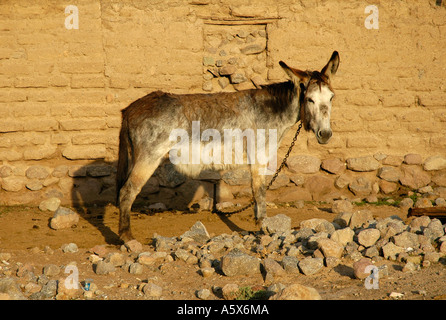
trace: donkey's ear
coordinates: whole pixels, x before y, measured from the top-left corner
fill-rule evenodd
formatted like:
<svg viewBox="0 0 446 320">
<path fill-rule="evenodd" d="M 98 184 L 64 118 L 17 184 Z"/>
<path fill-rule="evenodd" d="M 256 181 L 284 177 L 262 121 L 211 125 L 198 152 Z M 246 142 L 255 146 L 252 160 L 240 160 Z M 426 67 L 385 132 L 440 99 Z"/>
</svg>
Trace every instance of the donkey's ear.
<svg viewBox="0 0 446 320">
<path fill-rule="evenodd" d="M 285 62 L 281 61 L 279 63 L 280 65 L 284 70 L 290 78 L 291 80 L 297 84 L 303 83 L 306 86 L 310 77 L 308 73 L 294 68 L 289 67 Z"/>
<path fill-rule="evenodd" d="M 337 51 L 334 51 L 329 61 L 326 65 L 320 72 L 329 78 L 334 75 L 336 74 L 339 64 L 340 60 L 339 55 Z"/>
</svg>

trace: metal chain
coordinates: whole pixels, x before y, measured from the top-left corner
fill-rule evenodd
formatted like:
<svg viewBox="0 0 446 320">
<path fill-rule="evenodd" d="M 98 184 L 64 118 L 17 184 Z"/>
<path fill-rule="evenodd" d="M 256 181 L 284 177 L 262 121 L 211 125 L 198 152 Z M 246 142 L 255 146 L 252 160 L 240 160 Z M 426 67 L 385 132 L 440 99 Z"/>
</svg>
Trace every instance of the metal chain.
<svg viewBox="0 0 446 320">
<path fill-rule="evenodd" d="M 276 179 L 283 168 L 286 164 L 288 158 L 294 146 L 298 136 L 300 133 L 302 126 L 302 122 L 300 122 L 293 139 L 288 150 L 283 159 L 282 162 L 271 179 L 265 190 L 268 191 Z M 212 212 L 217 214 L 224 215 L 230 215 L 242 212 L 251 207 L 255 202 L 253 197 L 250 202 L 250 203 L 239 209 L 232 211 L 228 212 L 224 212 L 214 208 Z"/>
</svg>

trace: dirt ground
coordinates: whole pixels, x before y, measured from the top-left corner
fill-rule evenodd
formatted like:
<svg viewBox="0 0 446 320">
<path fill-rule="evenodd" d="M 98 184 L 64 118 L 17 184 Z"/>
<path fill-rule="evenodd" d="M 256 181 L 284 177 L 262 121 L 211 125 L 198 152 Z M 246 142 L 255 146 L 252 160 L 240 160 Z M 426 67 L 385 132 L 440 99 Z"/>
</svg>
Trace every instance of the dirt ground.
<svg viewBox="0 0 446 320">
<path fill-rule="evenodd" d="M 55 231 L 49 228 L 49 221 L 54 213 L 41 211 L 37 208 L 27 207 L 0 207 L 0 253 L 10 253 L 11 257 L 7 262 L 9 266 L 28 263 L 33 265 L 37 275 L 41 274 L 43 266 L 49 264 L 64 266 L 71 262 L 75 261 L 79 271 L 79 282 L 91 278 L 103 294 L 94 296 L 95 299 L 147 299 L 138 288 L 142 282 L 152 281 L 163 288 L 162 298 L 168 300 L 195 300 L 197 290 L 206 288 L 212 291 L 213 287 L 233 283 L 243 286 L 270 286 L 261 275 L 227 277 L 217 273 L 204 279 L 199 273 L 197 265 L 188 265 L 179 261 L 171 262 L 156 268 L 144 267 L 144 273 L 139 275 L 131 274 L 120 268 L 111 275 L 99 275 L 94 273 L 92 265 L 88 258 L 91 254 L 88 250 L 96 245 L 106 245 L 110 252 L 119 252 L 121 245 L 117 236 L 119 209 L 111 205 L 105 207 L 97 207 L 80 210 L 81 219 L 75 228 Z M 323 299 L 334 300 L 391 299 L 390 294 L 395 292 L 404 294 L 402 299 L 427 300 L 446 299 L 446 266 L 442 263 L 435 263 L 428 267 L 414 272 L 402 272 L 403 263 L 384 260 L 377 262 L 376 265 L 387 264 L 389 273 L 387 277 L 379 279 L 379 289 L 365 289 L 364 281 L 353 278 L 353 261 L 342 260 L 336 268 L 326 268 L 314 275 L 306 276 L 302 274 L 281 276 L 274 279 L 273 283 L 281 283 L 285 285 L 296 283 L 316 288 Z M 133 234 L 143 245 L 145 251 L 154 251 L 151 241 L 154 233 L 164 236 L 179 236 L 189 229 L 199 219 L 206 227 L 211 236 L 227 233 L 246 231 L 257 231 L 258 227 L 254 224 L 252 210 L 248 210 L 225 219 L 209 212 L 192 213 L 174 212 L 146 213 L 132 213 L 132 222 Z M 335 215 L 331 212 L 330 205 L 315 203 L 306 203 L 304 208 L 281 207 L 267 210 L 269 217 L 282 212 L 292 218 L 292 226 L 298 228 L 300 221 L 312 218 L 321 218 L 332 221 Z M 366 205 L 377 218 L 396 215 L 407 221 L 407 211 L 396 207 Z M 60 246 L 71 242 L 76 243 L 80 250 L 75 253 L 63 253 Z M 24 286 L 29 280 L 14 276 L 18 284 Z M 50 254 L 43 251 L 47 245 L 55 252 Z M 207 299 L 219 299 L 217 295 L 212 295 Z M 67 276 L 62 273 L 55 279 Z M 0 266 L 6 266 L 4 262 L 0 261 Z M 0 277 L 4 277 L 0 268 Z"/>
</svg>

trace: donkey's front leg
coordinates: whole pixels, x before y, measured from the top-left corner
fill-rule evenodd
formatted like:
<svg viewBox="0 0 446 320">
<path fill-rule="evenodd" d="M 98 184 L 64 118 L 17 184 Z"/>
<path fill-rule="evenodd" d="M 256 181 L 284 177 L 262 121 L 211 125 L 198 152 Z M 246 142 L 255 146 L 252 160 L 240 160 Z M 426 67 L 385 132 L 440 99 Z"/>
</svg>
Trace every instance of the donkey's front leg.
<svg viewBox="0 0 446 320">
<path fill-rule="evenodd" d="M 264 169 L 258 165 L 251 165 L 252 185 L 252 190 L 254 199 L 254 203 L 255 219 L 257 224 L 261 224 L 262 220 L 266 217 L 266 178 L 264 174 Z"/>
</svg>

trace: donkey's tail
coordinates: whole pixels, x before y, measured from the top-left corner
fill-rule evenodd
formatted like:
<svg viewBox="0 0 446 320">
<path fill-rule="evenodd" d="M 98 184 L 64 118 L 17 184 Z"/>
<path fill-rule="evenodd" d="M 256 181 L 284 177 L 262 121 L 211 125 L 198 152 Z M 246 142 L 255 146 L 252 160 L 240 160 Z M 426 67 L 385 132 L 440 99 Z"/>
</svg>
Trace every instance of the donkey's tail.
<svg viewBox="0 0 446 320">
<path fill-rule="evenodd" d="M 129 133 L 129 129 L 128 120 L 123 111 L 122 116 L 122 123 L 119 138 L 119 151 L 117 171 L 116 180 L 116 203 L 119 207 L 120 199 L 120 191 L 126 182 L 128 178 L 131 167 L 131 161 L 132 147 L 130 138 Z"/>
</svg>

